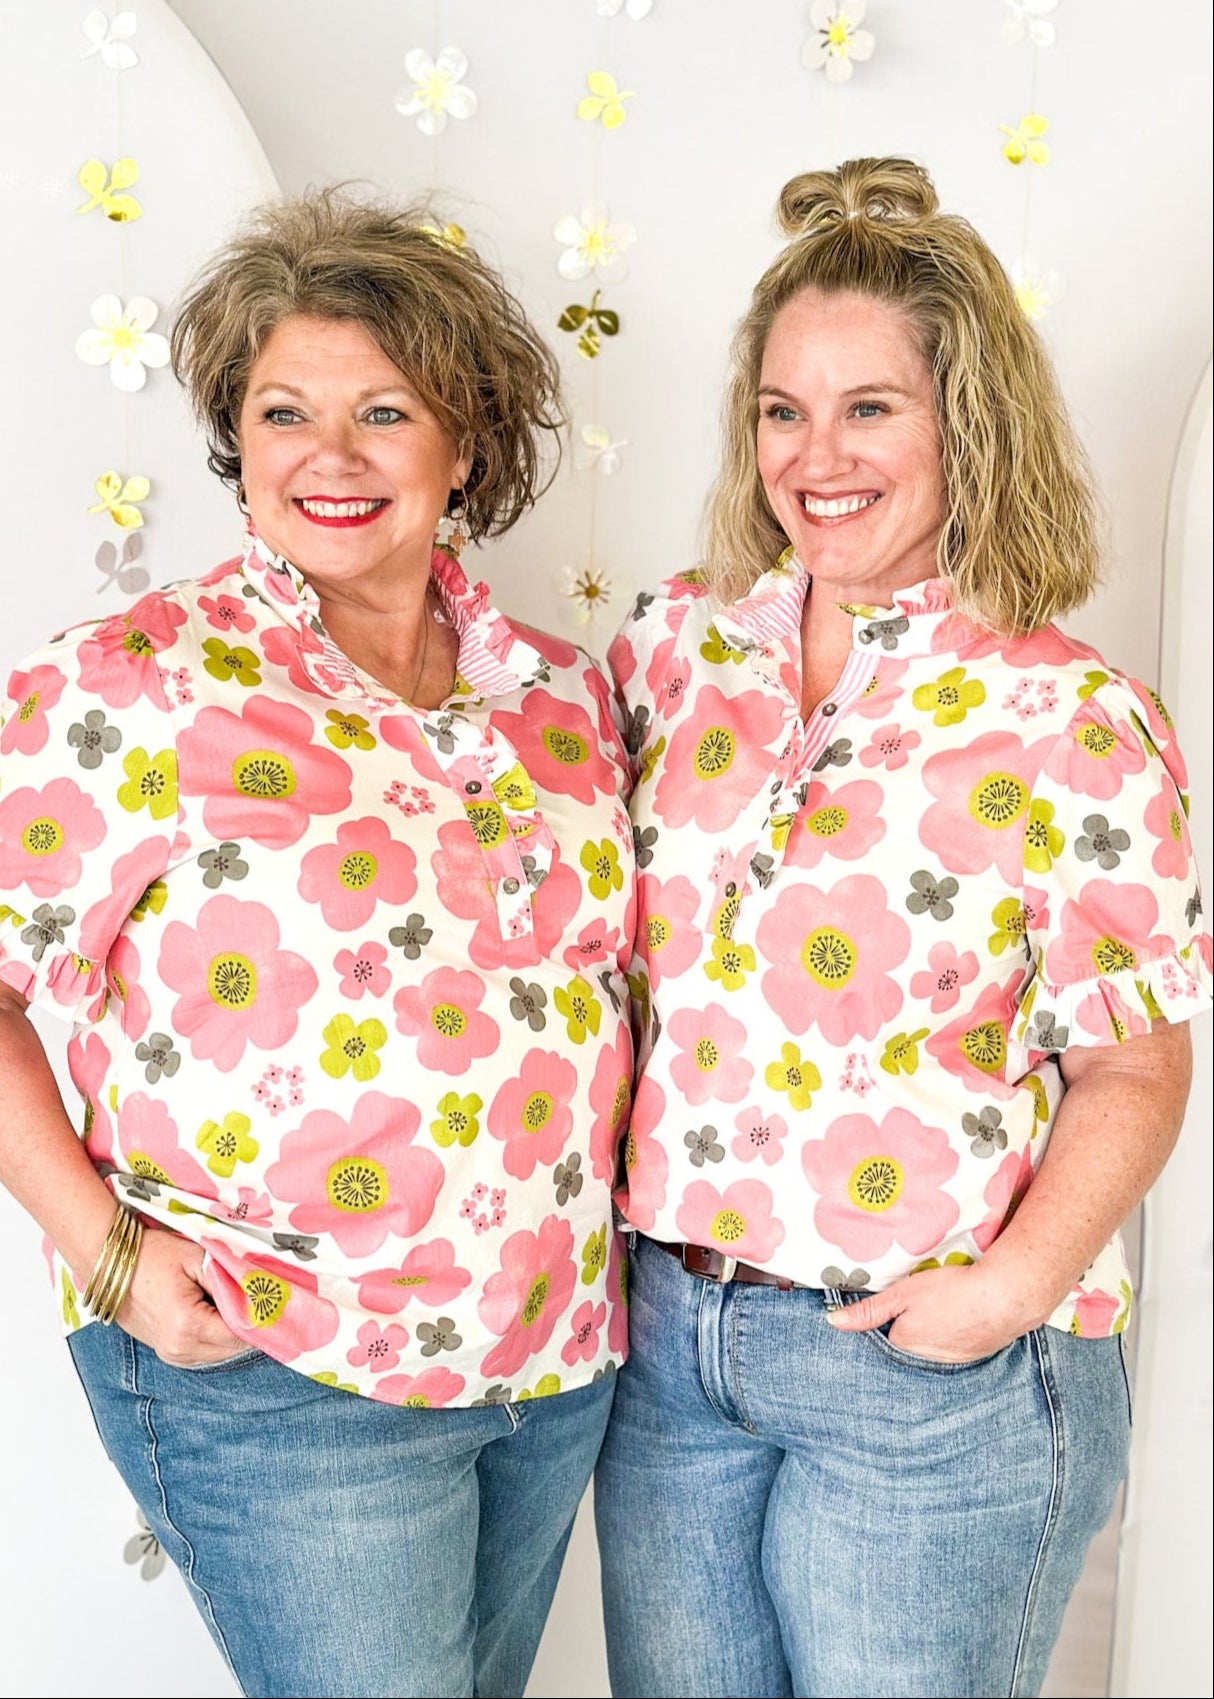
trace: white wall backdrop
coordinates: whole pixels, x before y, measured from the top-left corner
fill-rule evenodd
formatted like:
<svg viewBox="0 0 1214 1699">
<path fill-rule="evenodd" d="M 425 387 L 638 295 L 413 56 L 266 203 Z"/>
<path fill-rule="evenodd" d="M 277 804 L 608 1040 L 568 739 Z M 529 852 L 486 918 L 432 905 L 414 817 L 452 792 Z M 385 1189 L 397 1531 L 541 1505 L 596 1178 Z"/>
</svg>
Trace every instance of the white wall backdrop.
<svg viewBox="0 0 1214 1699">
<path fill-rule="evenodd" d="M 1164 18 L 1143 0 L 1059 0 L 1053 46 L 1003 40 L 1006 0 L 869 0 L 875 53 L 839 88 L 800 62 L 812 25 L 806 0 L 655 0 L 647 16 L 630 0 L 174 0 L 132 0 L 100 10 L 135 14 L 138 66 L 116 71 L 86 51 L 84 0 L 0 0 L 0 197 L 6 253 L 0 284 L 7 329 L 3 458 L 11 489 L 0 568 L 0 670 L 65 621 L 114 610 L 125 594 L 94 562 L 102 540 L 125 541 L 107 515 L 85 513 L 103 470 L 150 477 L 141 562 L 154 582 L 199 572 L 237 547 L 236 513 L 207 472 L 166 372 L 126 399 L 73 351 L 97 295 L 152 296 L 165 329 L 172 298 L 232 217 L 271 189 L 358 178 L 394 196 L 430 195 L 504 271 L 563 358 L 575 431 L 597 424 L 622 446 L 614 476 L 568 464 L 535 514 L 473 559 L 504 605 L 539 624 L 561 625 L 573 612 L 559 569 L 597 567 L 614 594 L 606 620 L 583 635 L 600 653 L 627 592 L 692 562 L 700 506 L 715 463 L 717 408 L 728 336 L 776 242 L 770 210 L 786 177 L 860 153 L 909 152 L 933 172 L 944 206 L 972 218 L 1009 266 L 1027 257 L 1064 280 L 1041 324 L 1109 502 L 1109 581 L 1072 627 L 1143 678 L 1159 679 L 1165 520 L 1185 412 L 1210 354 L 1210 9 L 1204 0 L 1175 0 Z M 0 1691 L 13 1694 L 226 1694 L 232 1687 L 172 1575 L 145 1587 L 119 1557 L 134 1524 L 130 1503 L 104 1469 L 45 1297 L 37 1237 L 0 1202 L 0 1310 L 8 1393 L 0 1412 Z M 1194 1601 L 1209 1597 L 1208 1524 L 1182 1470 L 1156 1467 L 1168 1449 L 1209 1450 L 1208 1214 L 1191 1217 L 1203 1248 L 1152 1292 L 1152 1307 L 1205 1352 L 1184 1380 L 1185 1420 L 1156 1405 L 1131 1492 L 1135 1567 L 1125 1586 L 1114 1692 L 1209 1692 L 1209 1662 Z M 601 285 L 560 275 L 557 221 L 597 201 L 635 231 L 625 280 L 600 286 L 621 330 L 588 362 L 556 320 Z M 592 1541 L 582 1518 L 532 1686 L 533 1695 L 605 1693 Z M 1106 1693 L 1115 1530 L 1082 1585 L 1050 1683 L 1053 1694 Z M 411 49 L 461 48 L 478 110 L 430 138 L 394 106 Z M 1171 646 L 1201 843 L 1210 844 L 1209 619 L 1200 645 Z M 75 211 L 83 161 L 136 158 L 144 217 L 133 225 Z M 576 106 L 597 70 L 630 94 L 618 129 L 578 120 Z M 1172 1181 L 1179 1195 L 1198 1196 L 1209 1096 L 1188 1128 Z M 1009 164 L 1003 144 L 1029 113 L 1048 119 L 1049 164 Z M 1164 1323 L 1148 1313 L 1143 1360 L 1154 1363 Z M 1209 1082 L 1209 1021 L 1198 1028 Z"/>
</svg>

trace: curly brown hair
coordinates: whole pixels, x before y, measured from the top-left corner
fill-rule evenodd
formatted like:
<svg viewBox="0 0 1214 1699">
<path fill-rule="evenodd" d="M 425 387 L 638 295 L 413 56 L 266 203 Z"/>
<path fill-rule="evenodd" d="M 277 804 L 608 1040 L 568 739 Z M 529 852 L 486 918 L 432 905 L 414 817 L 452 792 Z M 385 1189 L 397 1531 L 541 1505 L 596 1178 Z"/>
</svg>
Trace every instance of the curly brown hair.
<svg viewBox="0 0 1214 1699">
<path fill-rule="evenodd" d="M 792 178 L 781 193 L 777 219 L 791 240 L 760 279 L 733 341 L 731 376 L 724 403 L 722 467 L 708 506 L 704 578 L 721 601 L 736 599 L 789 546 L 768 502 L 755 458 L 759 376 L 767 337 L 780 310 L 801 291 L 851 292 L 884 301 L 902 312 L 932 372 L 948 504 L 938 548 L 938 571 L 952 581 L 955 604 L 977 622 L 1000 633 L 1030 632 L 1086 600 L 1099 580 L 1099 511 L 1085 454 L 1073 431 L 1045 348 L 1019 307 L 1012 284 L 988 245 L 965 219 L 940 213 L 935 189 L 926 171 L 908 159 L 853 159 L 832 170 Z"/>
<path fill-rule="evenodd" d="M 251 368 L 268 336 L 282 320 L 297 314 L 361 324 L 433 411 L 471 466 L 461 493 L 468 506 L 464 521 L 473 538 L 503 533 L 531 507 L 556 475 L 563 423 L 557 362 L 500 276 L 425 205 L 397 207 L 334 186 L 261 207 L 207 264 L 184 295 L 171 336 L 173 370 L 186 389 L 208 440 L 208 464 L 226 484 L 238 489 L 241 472 L 238 422 Z"/>
</svg>

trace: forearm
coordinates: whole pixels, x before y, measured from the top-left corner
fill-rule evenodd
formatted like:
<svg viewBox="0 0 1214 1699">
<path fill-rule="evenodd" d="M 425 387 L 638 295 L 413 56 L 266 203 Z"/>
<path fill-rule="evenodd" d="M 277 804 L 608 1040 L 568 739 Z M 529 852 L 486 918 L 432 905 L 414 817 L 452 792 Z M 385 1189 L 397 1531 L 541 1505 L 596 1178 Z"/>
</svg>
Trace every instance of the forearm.
<svg viewBox="0 0 1214 1699">
<path fill-rule="evenodd" d="M 0 989 L 0 1182 L 35 1219 L 63 1255 L 78 1282 L 88 1278 L 114 1214 L 114 1200 L 98 1176 L 65 1111 L 53 1073 L 39 1039 L 17 998 Z"/>
<path fill-rule="evenodd" d="M 981 1260 L 987 1284 L 995 1284 L 1022 1313 L 1023 1330 L 1043 1323 L 1150 1189 L 1173 1148 L 1181 1126 L 1191 1073 L 1191 1051 L 1187 1027 L 1158 1023 L 1150 1037 L 1114 1050 L 1094 1051 L 1063 1064 L 1067 1085 L 1042 1162 L 1014 1217 Z"/>
</svg>

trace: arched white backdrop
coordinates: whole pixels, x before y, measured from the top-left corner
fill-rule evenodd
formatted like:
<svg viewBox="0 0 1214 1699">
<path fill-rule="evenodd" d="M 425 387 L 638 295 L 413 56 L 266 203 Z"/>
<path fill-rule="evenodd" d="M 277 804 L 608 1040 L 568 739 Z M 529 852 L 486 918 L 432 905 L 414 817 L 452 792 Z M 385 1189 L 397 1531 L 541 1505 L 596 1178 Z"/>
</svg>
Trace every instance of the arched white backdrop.
<svg viewBox="0 0 1214 1699">
<path fill-rule="evenodd" d="M 1210 877 L 1209 437 L 1184 422 L 1210 351 L 1210 8 L 1194 0 L 1173 8 L 1157 51 L 1143 50 L 1153 12 L 1139 0 L 1064 0 L 1031 18 L 1022 0 L 868 0 L 874 53 L 838 86 L 801 61 L 812 27 L 810 0 L 745 6 L 731 0 L 350 0 L 107 0 L 87 34 L 88 0 L 0 0 L 0 196 L 5 386 L 1 447 L 9 490 L 0 560 L 0 671 L 63 623 L 115 610 L 137 586 L 199 572 L 236 549 L 236 522 L 163 368 L 128 397 L 74 351 L 99 296 L 150 297 L 162 332 L 184 280 L 244 207 L 281 188 L 354 177 L 401 197 L 429 191 L 502 268 L 562 357 L 578 449 L 535 514 L 473 561 L 503 604 L 540 625 L 577 618 L 577 577 L 595 569 L 614 599 L 584 639 L 600 654 L 625 595 L 692 561 L 698 511 L 715 459 L 717 405 L 729 332 L 776 241 L 769 213 L 780 184 L 797 170 L 861 153 L 909 152 L 932 170 L 945 205 L 971 218 L 1023 280 L 1110 503 L 1108 585 L 1072 627 L 1170 697 L 1192 766 L 1195 840 Z M 223 1695 L 234 1689 L 171 1571 L 146 1584 L 122 1552 L 136 1529 L 132 1504 L 104 1461 L 59 1336 L 35 1231 L 0 1199 L 0 1457 L 0 1694 Z M 1209 1168 L 1210 1020 L 1197 1023 L 1198 1085 L 1181 1147 L 1148 1212 L 1144 1298 L 1136 1324 L 1139 1417 L 1113 1634 L 1119 1528 L 1111 1526 L 1089 1562 L 1046 1687 L 1050 1695 L 1209 1693 Z M 606 1693 L 592 1534 L 582 1515 L 531 1686 L 532 1696 Z M 406 54 L 460 48 L 478 109 L 430 137 L 418 127 Z M 629 230 L 626 277 L 573 278 L 554 229 L 596 201 Z M 140 532 L 124 533 L 98 505 L 93 483 L 105 471 L 152 481 Z M 557 319 L 596 291 L 621 324 L 589 361 Z M 596 72 L 613 77 L 625 121 L 612 129 L 576 110 Z M 103 197 L 135 196 L 144 216 L 115 223 L 76 180 L 86 160 L 101 161 Z M 112 167 L 131 157 L 140 176 L 124 188 Z"/>
</svg>

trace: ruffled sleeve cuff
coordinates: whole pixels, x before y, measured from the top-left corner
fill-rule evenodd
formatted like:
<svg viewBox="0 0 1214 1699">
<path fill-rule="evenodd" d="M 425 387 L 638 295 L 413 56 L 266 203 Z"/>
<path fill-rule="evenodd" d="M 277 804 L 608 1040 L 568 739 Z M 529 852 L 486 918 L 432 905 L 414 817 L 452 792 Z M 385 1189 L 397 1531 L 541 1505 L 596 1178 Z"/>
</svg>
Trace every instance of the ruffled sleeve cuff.
<svg viewBox="0 0 1214 1699">
<path fill-rule="evenodd" d="M 1176 953 L 1138 964 L 1134 967 L 1071 984 L 1055 985 L 1042 975 L 1036 977 L 1023 997 L 1013 1027 L 1013 1040 L 1025 1053 L 1028 1067 L 1041 1056 L 1077 1047 L 1094 1047 L 1121 1043 L 1148 1032 L 1152 1022 L 1161 1018 L 1173 1023 L 1186 1021 L 1209 1008 L 1212 1000 L 1211 936 L 1203 933 Z"/>
</svg>

